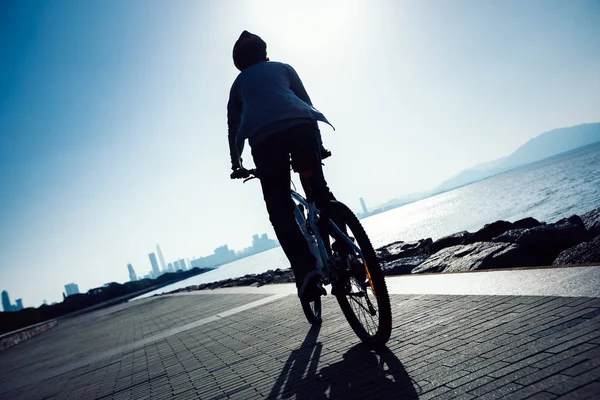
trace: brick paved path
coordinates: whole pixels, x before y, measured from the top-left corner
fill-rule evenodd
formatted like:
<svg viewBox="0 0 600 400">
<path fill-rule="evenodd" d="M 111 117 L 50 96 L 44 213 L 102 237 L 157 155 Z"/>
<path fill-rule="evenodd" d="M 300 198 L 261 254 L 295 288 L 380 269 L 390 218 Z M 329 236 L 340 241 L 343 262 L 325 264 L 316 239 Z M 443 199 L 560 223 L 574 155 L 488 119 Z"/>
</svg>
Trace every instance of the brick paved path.
<svg viewBox="0 0 600 400">
<path fill-rule="evenodd" d="M 343 318 L 334 299 L 325 298 L 323 326 L 311 328 L 305 321 L 295 296 L 244 294 L 195 294 L 153 298 L 116 306 L 60 322 L 56 328 L 0 354 L 0 399 L 219 399 L 289 398 L 384 399 L 508 398 L 512 399 L 591 398 L 600 396 L 600 298 L 489 296 L 392 295 L 394 328 L 388 349 L 374 353 L 361 345 Z"/>
</svg>

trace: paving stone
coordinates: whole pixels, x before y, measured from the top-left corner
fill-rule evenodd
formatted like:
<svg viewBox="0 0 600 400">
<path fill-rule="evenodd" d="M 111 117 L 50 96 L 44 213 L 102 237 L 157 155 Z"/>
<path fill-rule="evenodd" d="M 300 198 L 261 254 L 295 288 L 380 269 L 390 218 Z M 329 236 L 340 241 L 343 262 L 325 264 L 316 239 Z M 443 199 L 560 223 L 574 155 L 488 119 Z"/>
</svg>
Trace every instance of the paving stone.
<svg viewBox="0 0 600 400">
<path fill-rule="evenodd" d="M 596 367 L 600 366 L 600 358 L 595 358 L 590 360 L 586 360 L 572 367 L 565 370 L 561 371 L 562 374 L 570 376 L 576 376 L 595 368 Z"/>
<path fill-rule="evenodd" d="M 495 399 L 504 398 L 510 394 L 524 387 L 515 383 L 509 383 L 509 384 L 497 388 L 497 389 L 493 390 L 482 396 L 475 395 L 477 398 L 483 400 L 488 400 Z"/>
<path fill-rule="evenodd" d="M 535 355 L 521 360 L 520 361 L 511 363 L 505 367 L 492 372 L 487 375 L 495 378 L 499 378 L 504 376 L 512 372 L 514 372 L 526 367 L 534 366 L 535 368 L 529 368 L 533 371 L 538 371 L 535 363 L 541 360 L 547 359 L 553 355 L 546 353 L 539 353 Z"/>
<path fill-rule="evenodd" d="M 508 365 L 509 364 L 505 362 L 499 361 L 492 364 L 477 364 L 477 368 L 471 367 L 467 370 L 471 373 L 463 377 L 458 379 L 453 382 L 448 383 L 448 386 L 453 387 L 457 387 L 461 385 L 479 377 L 487 375 Z"/>
<path fill-rule="evenodd" d="M 572 399 L 597 399 L 600 392 L 600 382 L 594 382 L 587 385 L 574 390 L 565 395 L 559 397 L 557 398 L 563 400 Z"/>
<path fill-rule="evenodd" d="M 600 379 L 600 366 L 591 370 L 585 372 L 577 376 L 573 377 L 562 374 L 560 375 L 565 377 L 564 381 L 559 385 L 551 386 L 547 391 L 558 395 L 562 395 L 577 389 L 578 387 L 582 387 L 592 382 Z M 600 395 L 600 392 L 597 393 Z"/>
<path fill-rule="evenodd" d="M 539 392 L 534 395 L 527 398 L 529 400 L 551 400 L 556 398 L 558 397 L 554 394 L 546 392 Z"/>
<path fill-rule="evenodd" d="M 439 400 L 457 398 L 473 398 L 477 396 L 467 393 L 468 392 L 485 384 L 494 381 L 494 379 L 488 376 L 484 376 L 473 380 L 463 385 L 456 387 L 451 390 L 447 391 L 442 394 L 438 396 L 434 397 L 434 399 Z"/>
<path fill-rule="evenodd" d="M 517 383 L 524 385 L 530 385 L 538 381 L 552 376 L 580 362 L 576 359 L 571 358 L 567 358 L 557 363 L 551 365 L 547 367 L 532 373 L 518 380 L 517 379 Z"/>
<path fill-rule="evenodd" d="M 575 359 L 580 359 L 579 355 L 584 354 L 589 350 L 598 348 L 598 346 L 592 344 L 584 343 L 570 348 L 568 347 L 564 348 L 561 352 L 553 352 L 550 357 L 543 358 L 539 361 L 533 362 L 531 365 L 537 368 L 545 368 L 552 365 L 562 361 L 566 359 L 574 358 Z M 545 352 L 541 354 L 550 354 Z"/>
</svg>

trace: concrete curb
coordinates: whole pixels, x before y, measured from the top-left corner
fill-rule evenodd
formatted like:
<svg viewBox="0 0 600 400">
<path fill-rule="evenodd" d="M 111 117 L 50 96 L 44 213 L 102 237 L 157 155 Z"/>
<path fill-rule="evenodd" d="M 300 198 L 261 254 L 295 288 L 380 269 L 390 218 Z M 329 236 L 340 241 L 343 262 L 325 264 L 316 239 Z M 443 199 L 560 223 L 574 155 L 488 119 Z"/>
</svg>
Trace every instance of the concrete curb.
<svg viewBox="0 0 600 400">
<path fill-rule="evenodd" d="M 7 349 L 16 345 L 33 337 L 50 329 L 57 324 L 57 319 L 47 321 L 23 328 L 16 331 L 9 332 L 0 336 L 0 352 L 7 350 Z"/>
</svg>

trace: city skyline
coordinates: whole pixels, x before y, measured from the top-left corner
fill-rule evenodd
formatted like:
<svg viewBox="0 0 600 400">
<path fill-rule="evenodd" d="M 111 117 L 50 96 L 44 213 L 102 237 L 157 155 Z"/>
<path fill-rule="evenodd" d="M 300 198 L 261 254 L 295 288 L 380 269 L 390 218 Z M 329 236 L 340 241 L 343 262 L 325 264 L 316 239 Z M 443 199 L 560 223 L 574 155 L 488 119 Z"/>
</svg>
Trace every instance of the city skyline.
<svg viewBox="0 0 600 400">
<path fill-rule="evenodd" d="M 155 279 L 164 273 L 171 272 L 175 272 L 179 270 L 185 271 L 195 267 L 202 268 L 213 268 L 279 246 L 278 242 L 269 238 L 267 233 L 252 235 L 252 245 L 237 252 L 229 249 L 227 244 L 217 247 L 212 255 L 196 258 L 191 261 L 181 258 L 167 264 L 167 268 L 163 269 L 158 268 L 158 260 L 155 253 L 149 253 L 150 272 L 144 275 L 143 278 L 138 277 L 132 264 L 128 262 L 127 269 L 129 276 L 129 281 L 134 281 L 145 278 Z M 2 303 L 4 311 L 17 311 L 23 309 L 22 299 L 15 299 L 16 305 L 11 305 L 7 291 L 2 291 Z M 79 294 L 80 290 L 78 285 L 74 283 L 64 284 L 65 291 L 62 297 L 67 297 L 74 294 Z M 159 260 L 162 256 L 162 250 L 159 244 L 156 244 L 157 253 L 159 254 Z M 31 306 L 36 308 L 47 303 L 47 299 L 43 299 L 41 304 Z M 90 287 L 88 290 L 95 289 Z M 156 273 L 154 269 L 156 266 Z"/>
</svg>

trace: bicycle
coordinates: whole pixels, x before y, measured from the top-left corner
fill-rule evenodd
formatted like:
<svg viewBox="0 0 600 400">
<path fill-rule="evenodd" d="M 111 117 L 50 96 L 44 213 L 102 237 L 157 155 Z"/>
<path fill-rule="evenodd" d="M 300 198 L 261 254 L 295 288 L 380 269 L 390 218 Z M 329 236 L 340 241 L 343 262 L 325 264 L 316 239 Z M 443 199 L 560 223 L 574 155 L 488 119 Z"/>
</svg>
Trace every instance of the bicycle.
<svg viewBox="0 0 600 400">
<path fill-rule="evenodd" d="M 358 337 L 366 344 L 371 347 L 383 346 L 390 338 L 392 326 L 391 305 L 383 272 L 371 242 L 355 214 L 345 205 L 338 201 L 329 201 L 326 213 L 321 213 L 313 202 L 309 202 L 292 187 L 290 191 L 295 205 L 296 220 L 304 235 L 315 258 L 321 273 L 321 285 L 331 284 L 338 303 L 347 321 Z M 309 323 L 316 324 L 322 323 L 321 296 L 310 300 L 300 299 L 302 308 Z M 250 169 L 244 183 L 252 179 L 260 178 L 255 169 Z M 327 234 L 324 240 L 317 226 L 317 219 L 322 230 L 326 227 Z M 303 182 L 305 191 L 310 190 L 307 182 Z M 336 241 L 331 245 L 330 237 Z M 334 221 L 343 226 L 338 226 Z"/>
</svg>

